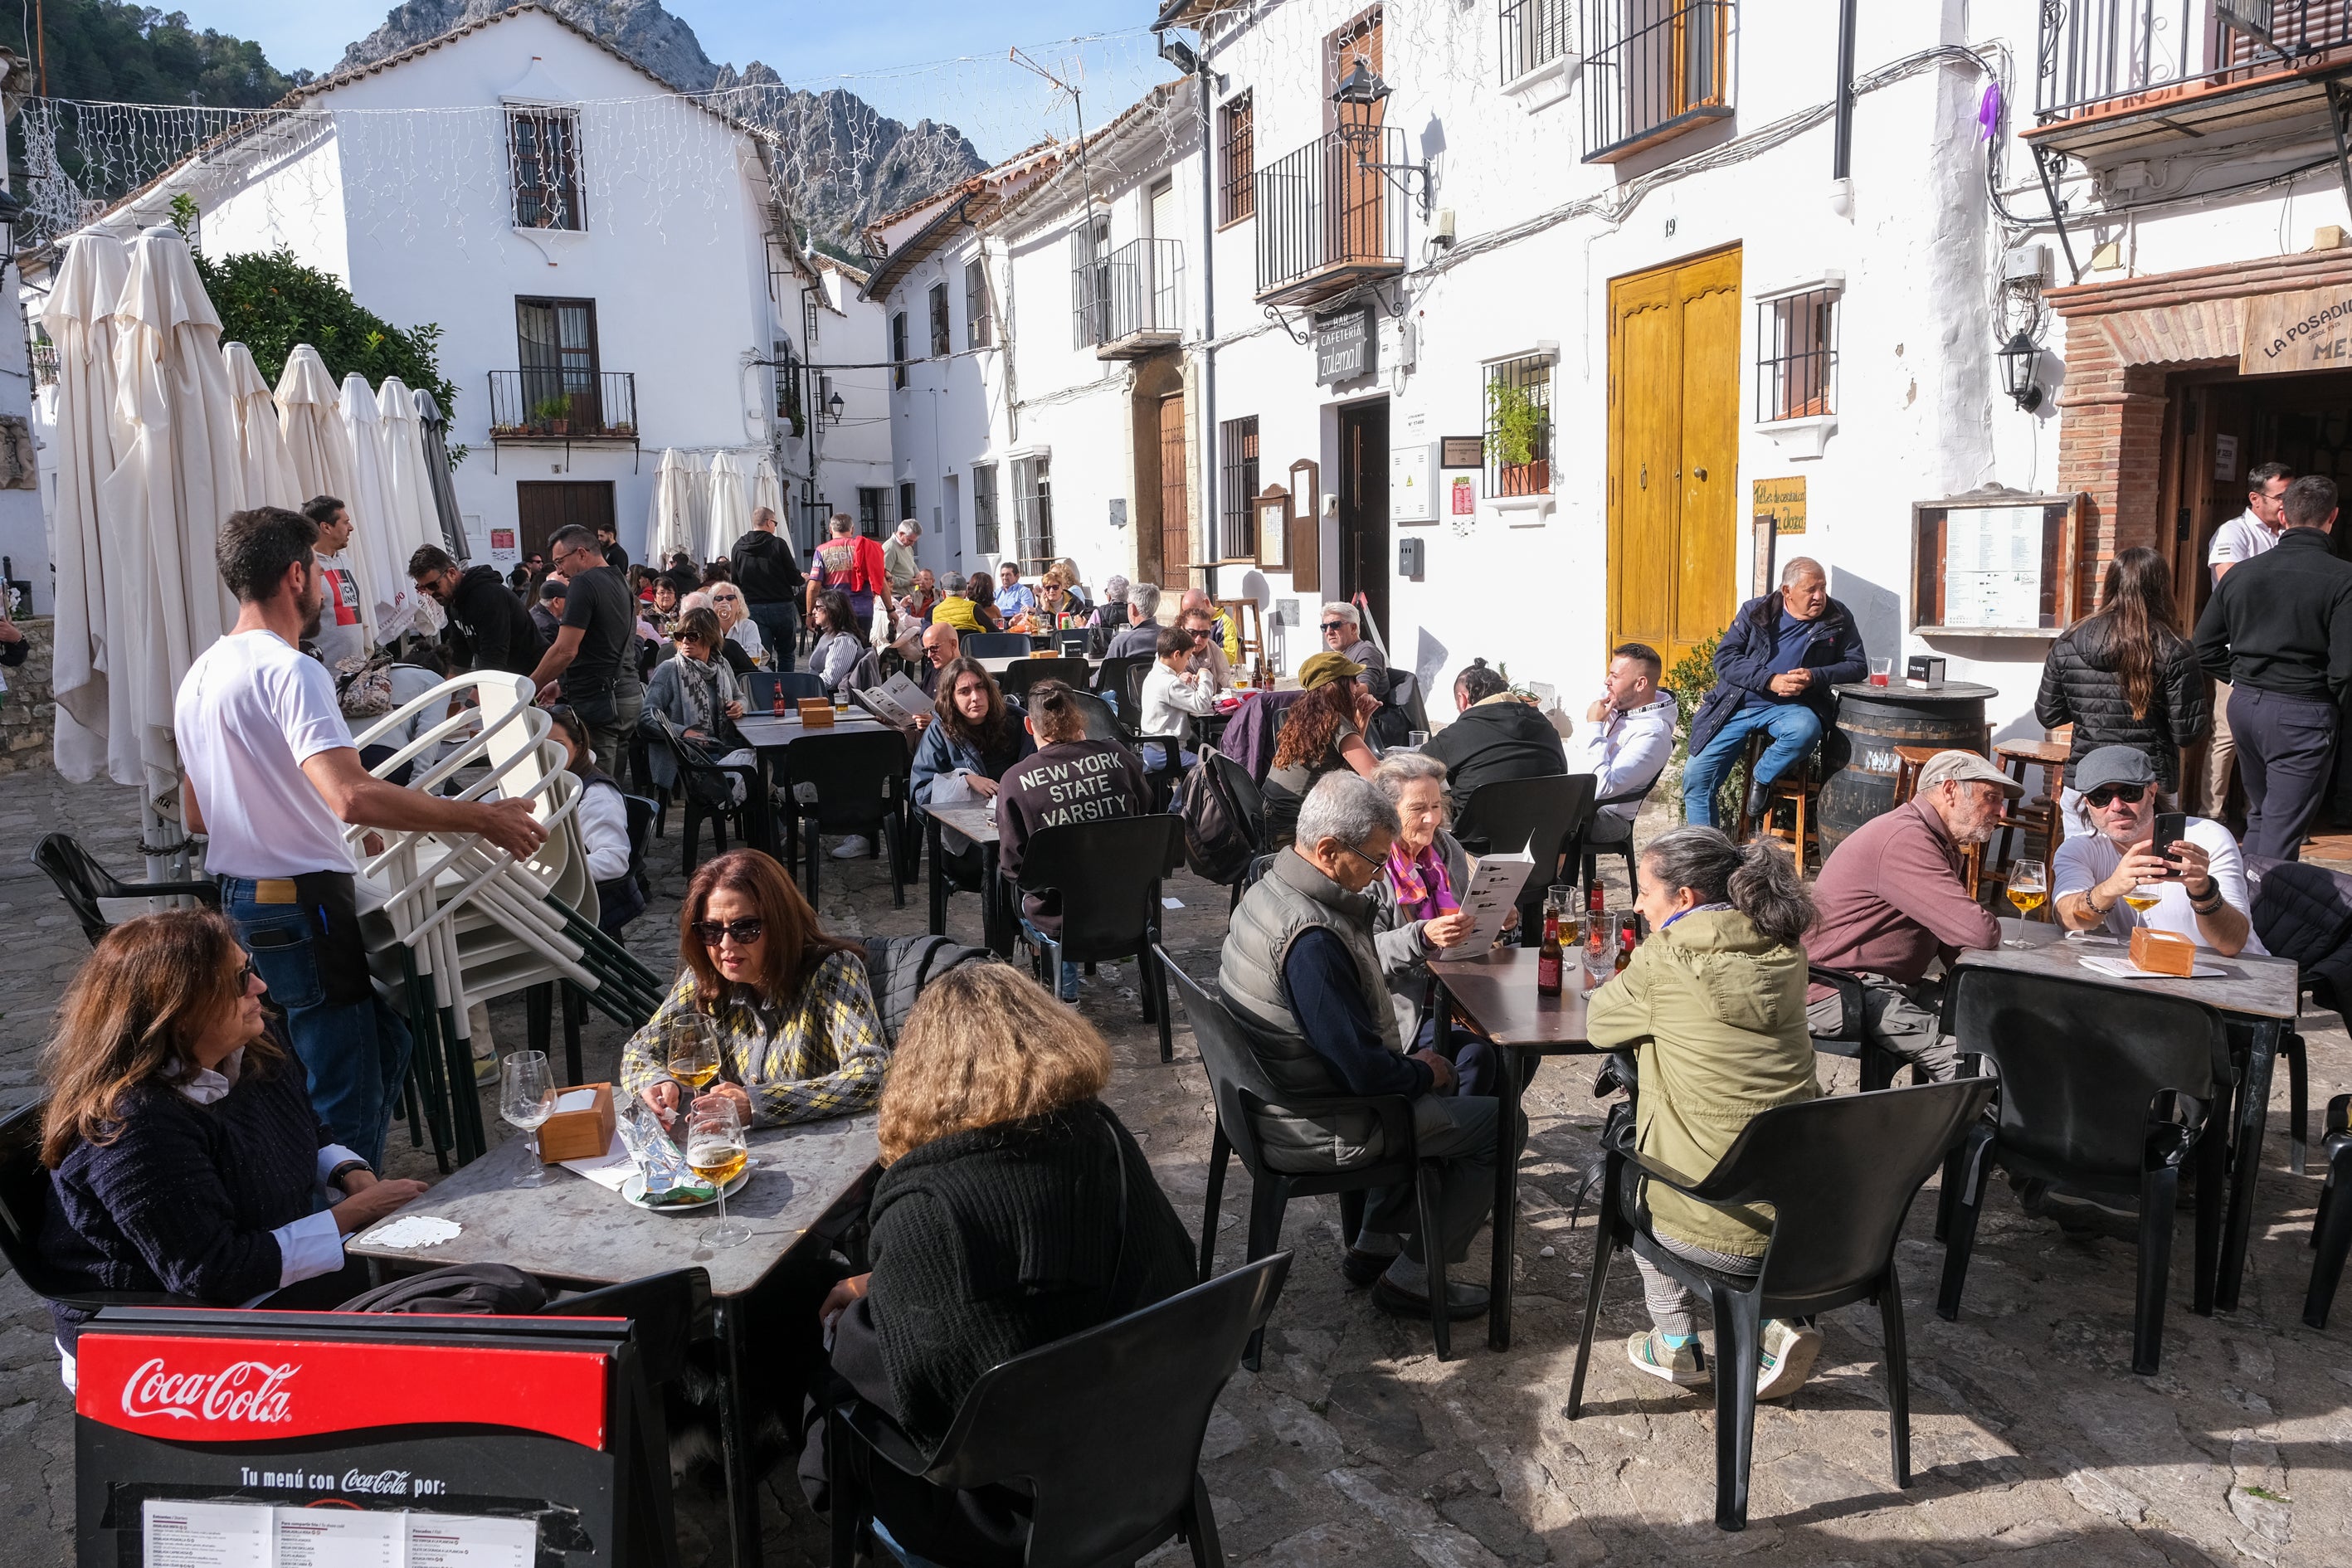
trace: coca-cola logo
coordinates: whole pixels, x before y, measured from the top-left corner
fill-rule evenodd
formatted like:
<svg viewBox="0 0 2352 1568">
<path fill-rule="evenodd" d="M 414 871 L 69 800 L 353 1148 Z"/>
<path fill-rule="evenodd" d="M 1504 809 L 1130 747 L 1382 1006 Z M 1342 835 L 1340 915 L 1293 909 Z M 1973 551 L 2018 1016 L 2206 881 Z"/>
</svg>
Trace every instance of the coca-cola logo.
<svg viewBox="0 0 2352 1568">
<path fill-rule="evenodd" d="M 405 1495 L 410 1489 L 410 1471 L 387 1469 L 371 1473 L 352 1468 L 342 1476 L 341 1489 L 348 1493 Z"/>
<path fill-rule="evenodd" d="M 300 1369 L 297 1364 L 274 1365 L 257 1361 L 238 1362 L 211 1373 L 173 1373 L 161 1356 L 142 1363 L 123 1384 L 121 1408 L 133 1419 L 155 1416 L 265 1425 L 281 1424 L 290 1420 L 289 1396 L 285 1386 Z"/>
</svg>

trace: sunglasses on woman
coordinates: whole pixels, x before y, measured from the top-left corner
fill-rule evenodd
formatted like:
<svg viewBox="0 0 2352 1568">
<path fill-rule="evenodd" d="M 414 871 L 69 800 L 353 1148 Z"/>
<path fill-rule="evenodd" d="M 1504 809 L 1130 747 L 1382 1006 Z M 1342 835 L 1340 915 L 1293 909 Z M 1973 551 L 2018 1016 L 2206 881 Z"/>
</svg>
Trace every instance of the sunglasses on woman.
<svg viewBox="0 0 2352 1568">
<path fill-rule="evenodd" d="M 747 947 L 761 940 L 764 928 L 763 920 L 752 916 L 730 921 L 702 921 L 695 922 L 693 928 L 697 935 L 706 947 L 715 949 L 720 945 L 723 939 L 730 939 L 738 947 Z"/>
<path fill-rule="evenodd" d="M 2139 804 L 2145 796 L 2147 785 L 2133 784 L 2126 784 L 2104 785 L 2085 795 L 2083 798 L 2092 806 L 2104 808 L 2119 798 L 2128 804 Z"/>
</svg>

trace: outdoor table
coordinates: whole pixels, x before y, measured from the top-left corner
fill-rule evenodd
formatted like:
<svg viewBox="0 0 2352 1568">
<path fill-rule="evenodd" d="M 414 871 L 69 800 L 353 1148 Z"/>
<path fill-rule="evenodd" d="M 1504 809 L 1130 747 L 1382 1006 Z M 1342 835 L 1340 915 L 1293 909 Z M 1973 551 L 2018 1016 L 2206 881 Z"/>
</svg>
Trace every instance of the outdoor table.
<svg viewBox="0 0 2352 1568">
<path fill-rule="evenodd" d="M 1543 1056 L 1606 1056 L 1588 1042 L 1580 950 L 1563 954 L 1564 985 L 1559 997 L 1540 995 L 1536 987 L 1538 952 L 1533 947 L 1505 947 L 1471 959 L 1431 962 L 1428 966 L 1437 984 L 1433 1016 L 1444 1018 L 1449 1004 L 1473 1033 L 1497 1048 L 1502 1057 L 1496 1123 L 1496 1190 L 1491 1220 L 1493 1248 L 1490 1282 L 1489 1345 L 1497 1352 L 1509 1348 L 1518 1160 L 1512 1146 L 1525 1087 Z"/>
<path fill-rule="evenodd" d="M 782 778 L 789 778 L 789 752 L 792 746 L 804 740 L 833 734 L 861 733 L 894 728 L 855 705 L 846 710 L 836 710 L 832 726 L 805 726 L 794 712 L 782 717 L 754 712 L 734 721 L 739 731 L 761 760 L 770 790 Z M 760 847 L 780 860 L 785 858 L 773 826 L 772 810 L 765 804 L 768 790 L 761 790 L 762 805 L 754 821 L 765 826 L 769 841 Z"/>
<path fill-rule="evenodd" d="M 1858 682 L 1836 684 L 1836 731 L 1823 740 L 1816 824 L 1821 853 L 1825 859 L 1849 834 L 1897 805 L 1898 746 L 1913 746 L 1986 752 L 1985 700 L 1999 694 L 1993 686 L 1954 680 L 1934 687 L 1893 678 L 1885 687 Z"/>
<path fill-rule="evenodd" d="M 1957 966 L 1995 968 L 2188 999 L 2212 1006 L 2231 1023 L 2233 1051 L 2242 1031 L 2247 1040 L 2231 1129 L 2229 1199 L 2214 1304 L 2223 1310 L 2236 1307 L 2250 1235 L 2254 1194 L 2273 1074 L 2283 1038 L 2300 1011 L 2299 965 L 2288 959 L 2246 953 L 2227 959 L 2200 947 L 2198 961 L 2224 970 L 2223 976 L 2205 979 L 2125 979 L 2083 967 L 2080 959 L 2088 955 L 2128 957 L 2128 944 L 2115 938 L 2070 938 L 2056 925 L 2001 917 L 2002 938 L 2033 943 L 2031 947 L 1965 950 Z M 2305 1128 L 2291 1128 L 2290 1168 L 2298 1174 L 2304 1170 Z"/>
<path fill-rule="evenodd" d="M 516 1184 L 533 1156 L 525 1139 L 512 1139 L 445 1179 L 416 1200 L 345 1243 L 346 1255 L 369 1259 L 373 1275 L 417 1270 L 460 1263 L 501 1263 L 540 1278 L 589 1289 L 616 1284 L 695 1264 L 708 1272 L 725 1363 L 719 1412 L 736 1568 L 757 1568 L 761 1561 L 758 1497 L 740 1381 L 749 1296 L 783 1260 L 807 1247 L 823 1247 L 842 1219 L 864 1208 L 877 1172 L 877 1116 L 868 1114 L 793 1126 L 751 1128 L 747 1142 L 754 1164 L 751 1179 L 726 1202 L 728 1216 L 750 1222 L 754 1235 L 740 1246 L 715 1249 L 699 1246 L 698 1235 L 718 1218 L 716 1206 L 667 1215 L 637 1210 L 611 1190 L 559 1167 L 550 1167 L 542 1187 Z M 426 1248 L 395 1249 L 370 1246 L 368 1237 L 397 1216 L 441 1216 L 463 1226 L 459 1236 Z"/>
<path fill-rule="evenodd" d="M 977 661 L 993 676 L 1001 677 L 1011 665 L 1021 660 L 1063 657 L 1056 654 L 1041 651 L 1019 656 L 994 656 L 982 658 Z M 1086 660 L 1090 671 L 1098 671 L 1103 662 L 1101 658 L 1089 656 Z"/>
<path fill-rule="evenodd" d="M 958 831 L 982 847 L 982 875 L 979 894 L 982 914 L 983 944 L 1008 960 L 1013 952 L 1009 922 L 1004 917 L 997 854 L 1000 834 L 993 813 L 978 801 L 947 805 L 923 805 L 929 858 L 929 931 L 934 936 L 945 936 L 949 888 L 943 853 L 943 827 Z"/>
</svg>

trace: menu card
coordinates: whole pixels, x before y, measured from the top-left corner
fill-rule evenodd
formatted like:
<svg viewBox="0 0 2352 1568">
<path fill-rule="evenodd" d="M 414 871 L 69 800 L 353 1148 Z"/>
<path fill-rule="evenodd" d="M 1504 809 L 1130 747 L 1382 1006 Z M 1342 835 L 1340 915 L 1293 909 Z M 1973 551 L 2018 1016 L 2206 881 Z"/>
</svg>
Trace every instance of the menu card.
<svg viewBox="0 0 2352 1568">
<path fill-rule="evenodd" d="M 262 1503 L 189 1501 L 150 1499 L 142 1502 L 142 1554 L 146 1568 L 534 1568 L 539 1527 L 535 1519 L 329 1508 L 278 1507 Z"/>
</svg>

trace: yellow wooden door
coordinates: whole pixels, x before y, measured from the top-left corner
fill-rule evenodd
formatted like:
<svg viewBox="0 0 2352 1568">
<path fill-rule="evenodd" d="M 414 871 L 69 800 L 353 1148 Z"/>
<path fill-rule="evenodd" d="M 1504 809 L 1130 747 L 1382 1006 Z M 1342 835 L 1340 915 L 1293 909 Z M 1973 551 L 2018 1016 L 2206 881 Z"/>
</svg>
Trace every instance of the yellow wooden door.
<svg viewBox="0 0 2352 1568">
<path fill-rule="evenodd" d="M 1612 281 L 1611 290 L 1609 552 L 1611 644 L 1635 639 L 1657 647 L 1670 666 L 1723 627 L 1736 606 L 1737 477 L 1740 252 L 1736 248 Z"/>
</svg>

